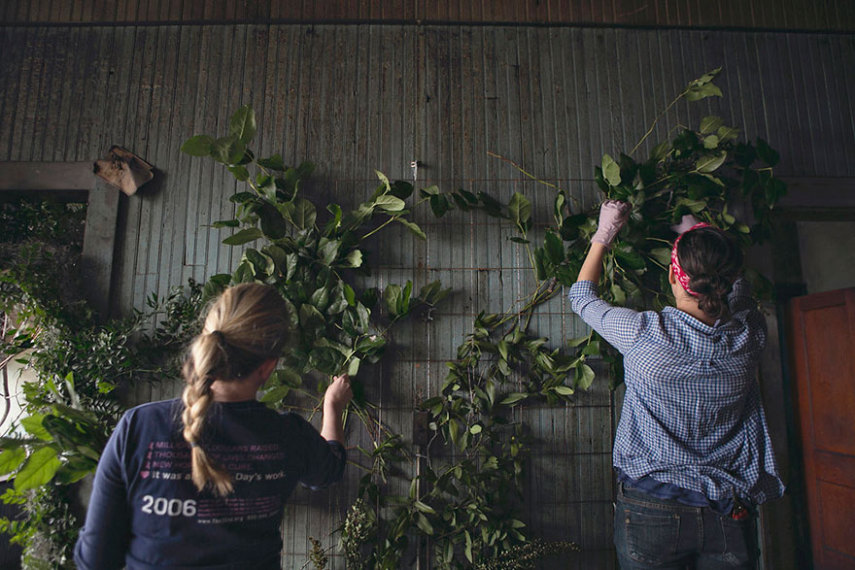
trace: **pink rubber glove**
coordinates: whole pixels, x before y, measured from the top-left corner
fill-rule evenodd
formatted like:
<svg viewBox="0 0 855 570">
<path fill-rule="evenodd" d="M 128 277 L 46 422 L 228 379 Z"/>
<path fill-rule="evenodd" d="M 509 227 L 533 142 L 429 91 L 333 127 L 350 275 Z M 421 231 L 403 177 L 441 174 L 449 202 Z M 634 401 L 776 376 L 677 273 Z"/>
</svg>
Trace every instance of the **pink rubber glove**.
<svg viewBox="0 0 855 570">
<path fill-rule="evenodd" d="M 682 234 L 700 222 L 691 214 L 686 214 L 682 216 L 680 224 L 672 226 L 671 225 L 671 229 L 678 234 Z"/>
<path fill-rule="evenodd" d="M 624 225 L 628 219 L 631 208 L 629 203 L 613 200 L 606 200 L 601 206 L 599 216 L 598 228 L 592 237 L 591 241 L 603 244 L 609 247 L 617 234 Z"/>
</svg>

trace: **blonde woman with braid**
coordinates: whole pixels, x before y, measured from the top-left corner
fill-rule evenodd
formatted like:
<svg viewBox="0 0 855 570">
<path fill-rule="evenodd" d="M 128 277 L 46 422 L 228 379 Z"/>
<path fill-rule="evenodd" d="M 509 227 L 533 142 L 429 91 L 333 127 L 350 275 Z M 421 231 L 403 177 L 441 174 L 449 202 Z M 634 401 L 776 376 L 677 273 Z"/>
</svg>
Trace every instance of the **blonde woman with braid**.
<svg viewBox="0 0 855 570">
<path fill-rule="evenodd" d="M 280 525 L 285 502 L 298 482 L 316 489 L 340 480 L 345 466 L 342 413 L 352 397 L 348 376 L 334 377 L 324 396 L 321 434 L 297 414 L 279 414 L 256 401 L 256 393 L 271 374 L 288 343 L 290 322 L 284 300 L 273 287 L 246 283 L 227 289 L 210 308 L 201 333 L 190 344 L 183 371 L 186 383 L 181 399 L 150 403 L 129 410 L 119 422 L 104 451 L 96 475 L 85 524 L 75 549 L 75 561 L 80 569 L 280 569 L 281 545 Z"/>
</svg>

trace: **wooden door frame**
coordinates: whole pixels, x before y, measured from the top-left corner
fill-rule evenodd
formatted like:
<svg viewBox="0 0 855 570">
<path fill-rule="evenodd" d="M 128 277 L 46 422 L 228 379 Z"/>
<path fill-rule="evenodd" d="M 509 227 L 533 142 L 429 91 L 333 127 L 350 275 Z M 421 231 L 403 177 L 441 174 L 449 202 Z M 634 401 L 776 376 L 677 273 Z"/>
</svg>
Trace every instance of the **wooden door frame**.
<svg viewBox="0 0 855 570">
<path fill-rule="evenodd" d="M 114 254 L 115 254 L 116 230 L 120 191 L 93 174 L 93 162 L 0 162 L 0 192 L 4 195 L 48 195 L 63 198 L 76 198 L 87 202 L 81 267 L 86 299 L 102 319 L 109 317 Z"/>
<path fill-rule="evenodd" d="M 788 475 L 788 493 L 792 500 L 792 506 L 795 547 L 795 568 L 812 568 L 813 560 L 805 482 L 804 453 L 801 442 L 796 407 L 798 400 L 797 388 L 792 366 L 792 348 L 787 337 L 792 321 L 787 309 L 792 298 L 808 294 L 802 270 L 798 229 L 798 221 L 855 221 L 855 178 L 806 178 L 783 178 L 788 186 L 788 193 L 776 207 L 773 219 L 775 239 L 770 245 L 775 286 L 777 319 L 784 399 L 784 412 L 787 435 Z"/>
</svg>

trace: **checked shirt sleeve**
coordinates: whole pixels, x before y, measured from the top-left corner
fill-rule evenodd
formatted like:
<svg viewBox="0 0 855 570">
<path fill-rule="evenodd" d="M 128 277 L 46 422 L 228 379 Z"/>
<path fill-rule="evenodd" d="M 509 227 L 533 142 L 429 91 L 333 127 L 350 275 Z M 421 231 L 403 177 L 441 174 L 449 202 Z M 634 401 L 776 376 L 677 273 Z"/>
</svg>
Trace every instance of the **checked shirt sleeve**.
<svg viewBox="0 0 855 570">
<path fill-rule="evenodd" d="M 596 290 L 596 284 L 590 281 L 581 281 L 574 284 L 569 291 L 568 297 L 571 302 L 572 310 L 576 313 L 592 328 L 610 344 L 623 354 L 630 351 L 643 332 L 646 318 L 645 314 L 627 308 L 615 307 L 598 297 Z"/>
</svg>

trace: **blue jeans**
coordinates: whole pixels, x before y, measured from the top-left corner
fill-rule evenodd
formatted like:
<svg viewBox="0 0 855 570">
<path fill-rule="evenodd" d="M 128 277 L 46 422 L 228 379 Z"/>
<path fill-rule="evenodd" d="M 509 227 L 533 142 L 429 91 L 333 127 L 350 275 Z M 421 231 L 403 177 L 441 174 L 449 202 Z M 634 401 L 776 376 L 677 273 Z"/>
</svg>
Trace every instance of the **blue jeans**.
<svg viewBox="0 0 855 570">
<path fill-rule="evenodd" d="M 615 511 L 615 541 L 621 570 L 642 570 L 647 569 L 684 570 L 755 569 L 759 554 L 756 533 L 756 511 L 752 508 L 748 517 L 742 520 L 735 520 L 728 515 L 722 515 L 707 507 L 691 507 L 672 501 L 655 498 L 641 491 L 626 487 L 620 483 Z"/>
</svg>

